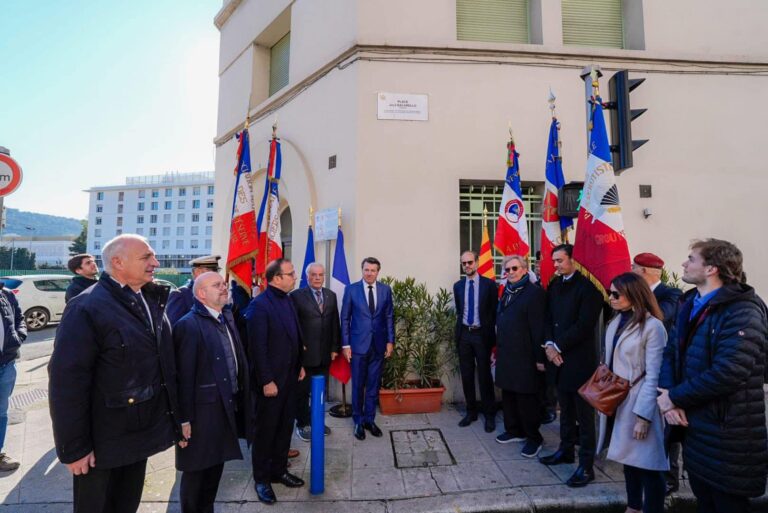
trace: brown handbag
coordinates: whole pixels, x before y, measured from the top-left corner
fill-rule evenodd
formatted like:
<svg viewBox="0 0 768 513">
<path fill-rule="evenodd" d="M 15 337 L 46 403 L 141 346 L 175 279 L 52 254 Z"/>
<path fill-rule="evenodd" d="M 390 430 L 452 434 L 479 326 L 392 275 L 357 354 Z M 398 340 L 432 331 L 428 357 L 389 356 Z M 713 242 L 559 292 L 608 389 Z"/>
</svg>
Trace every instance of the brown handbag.
<svg viewBox="0 0 768 513">
<path fill-rule="evenodd" d="M 578 392 L 583 399 L 598 411 L 607 416 L 613 416 L 619 406 L 626 398 L 632 386 L 636 385 L 645 375 L 645 371 L 630 384 L 628 380 L 621 377 L 612 372 L 605 363 L 601 363 L 590 378 L 579 388 Z"/>
</svg>

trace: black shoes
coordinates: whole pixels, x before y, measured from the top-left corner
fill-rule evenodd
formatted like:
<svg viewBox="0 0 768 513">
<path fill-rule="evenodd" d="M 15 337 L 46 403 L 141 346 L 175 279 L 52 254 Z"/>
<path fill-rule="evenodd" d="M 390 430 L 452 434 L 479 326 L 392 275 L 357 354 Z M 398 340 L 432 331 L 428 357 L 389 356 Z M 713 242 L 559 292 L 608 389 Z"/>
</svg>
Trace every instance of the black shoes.
<svg viewBox="0 0 768 513">
<path fill-rule="evenodd" d="M 372 436 L 377 437 L 381 437 L 383 434 L 380 428 L 373 422 L 362 423 L 362 427 L 370 432 Z"/>
<path fill-rule="evenodd" d="M 485 418 L 485 424 L 484 429 L 486 433 L 491 433 L 495 431 L 496 427 L 495 417 L 490 415 L 486 415 Z"/>
<path fill-rule="evenodd" d="M 365 440 L 366 437 L 364 429 L 362 424 L 355 424 L 354 429 L 354 435 L 356 439 L 361 440 Z"/>
<path fill-rule="evenodd" d="M 478 417 L 477 413 L 467 413 L 458 424 L 461 427 L 465 427 L 469 426 L 472 422 L 477 421 Z"/>
<path fill-rule="evenodd" d="M 575 457 L 573 453 L 564 451 L 562 449 L 558 449 L 555 453 L 539 458 L 540 463 L 547 465 L 557 465 L 567 463 L 575 463 Z"/>
<path fill-rule="evenodd" d="M 594 472 L 592 468 L 587 468 L 580 465 L 576 470 L 572 476 L 566 481 L 566 485 L 573 488 L 582 487 L 586 486 L 590 482 L 594 480 L 595 478 Z"/>
<path fill-rule="evenodd" d="M 543 425 L 549 424 L 555 421 L 557 417 L 557 413 L 550 411 L 548 411 L 542 416 L 541 423 Z"/>
<path fill-rule="evenodd" d="M 666 483 L 665 490 L 665 495 L 668 496 L 678 491 L 680 486 L 673 483 Z"/>
<path fill-rule="evenodd" d="M 260 501 L 266 504 L 274 504 L 276 501 L 276 497 L 272 488 L 270 484 L 256 483 L 255 488 L 259 501 Z"/>
<path fill-rule="evenodd" d="M 303 486 L 305 484 L 304 480 L 286 471 L 282 476 L 270 479 L 274 483 L 278 483 L 282 484 L 287 487 L 291 488 L 295 488 Z"/>
</svg>

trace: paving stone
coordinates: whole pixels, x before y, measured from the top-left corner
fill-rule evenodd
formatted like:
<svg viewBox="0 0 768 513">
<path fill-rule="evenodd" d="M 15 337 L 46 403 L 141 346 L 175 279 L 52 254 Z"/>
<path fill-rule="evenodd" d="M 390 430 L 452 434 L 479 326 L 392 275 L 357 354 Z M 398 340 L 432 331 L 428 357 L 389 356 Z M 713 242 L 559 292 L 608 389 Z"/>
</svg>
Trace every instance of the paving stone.
<svg viewBox="0 0 768 513">
<path fill-rule="evenodd" d="M 507 478 L 510 484 L 515 487 L 519 486 L 534 485 L 560 484 L 559 478 L 545 466 L 539 463 L 537 460 L 526 459 L 524 460 L 518 460 L 500 461 L 496 462 L 498 466 Z"/>
<path fill-rule="evenodd" d="M 550 470 L 564 483 L 568 480 L 578 467 L 577 463 L 572 464 L 564 464 L 549 466 Z M 595 482 L 610 482 L 614 481 L 604 473 L 597 467 L 594 468 L 595 476 Z"/>
<path fill-rule="evenodd" d="M 365 472 L 353 471 L 351 495 L 352 499 L 388 499 L 406 496 L 401 470 L 391 469 L 373 469 Z"/>
<path fill-rule="evenodd" d="M 301 501 L 311 501 L 346 500 L 351 499 L 351 468 L 335 469 L 330 469 L 326 468 L 324 483 L 324 493 L 313 496 L 310 492 L 311 471 L 307 471 L 303 473 L 302 478 L 306 481 L 306 486 L 299 489 L 296 500 Z"/>
<path fill-rule="evenodd" d="M 490 489 L 510 486 L 510 483 L 494 461 L 490 460 L 486 462 L 465 463 L 450 467 L 461 491 Z"/>
<path fill-rule="evenodd" d="M 448 447 L 456 462 L 459 463 L 466 463 L 480 461 L 491 461 L 493 459 L 479 440 L 475 439 L 467 439 L 461 440 L 447 441 Z"/>
<path fill-rule="evenodd" d="M 454 464 L 454 460 L 447 447 L 439 429 L 424 429 L 421 430 L 395 431 L 391 433 L 396 468 L 422 467 Z M 400 435 L 395 440 L 394 435 Z"/>
</svg>

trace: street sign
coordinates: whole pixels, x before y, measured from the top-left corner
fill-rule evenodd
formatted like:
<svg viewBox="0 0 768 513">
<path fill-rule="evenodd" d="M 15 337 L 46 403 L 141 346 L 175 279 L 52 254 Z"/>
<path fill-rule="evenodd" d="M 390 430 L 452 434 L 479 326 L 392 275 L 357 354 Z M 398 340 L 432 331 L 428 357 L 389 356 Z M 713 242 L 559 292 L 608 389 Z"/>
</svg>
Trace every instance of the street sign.
<svg viewBox="0 0 768 513">
<path fill-rule="evenodd" d="M 0 198 L 8 195 L 12 193 L 20 186 L 22 179 L 22 170 L 18 163 L 8 155 L 0 152 Z"/>
</svg>

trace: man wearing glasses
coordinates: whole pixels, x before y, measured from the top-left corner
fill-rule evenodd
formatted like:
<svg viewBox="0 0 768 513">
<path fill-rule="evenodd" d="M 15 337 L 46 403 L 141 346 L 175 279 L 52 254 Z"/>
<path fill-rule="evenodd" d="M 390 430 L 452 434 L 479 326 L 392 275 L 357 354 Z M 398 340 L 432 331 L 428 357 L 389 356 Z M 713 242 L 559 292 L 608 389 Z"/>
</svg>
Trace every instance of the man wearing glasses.
<svg viewBox="0 0 768 513">
<path fill-rule="evenodd" d="M 454 284 L 453 290 L 457 317 L 456 321 L 455 336 L 459 360 L 461 378 L 466 404 L 466 414 L 459 423 L 459 427 L 467 427 L 478 418 L 478 407 L 475 389 L 475 369 L 477 369 L 482 407 L 485 418 L 485 431 L 489 433 L 495 431 L 495 400 L 494 387 L 491 372 L 490 358 L 492 349 L 495 344 L 495 320 L 498 297 L 495 281 L 477 274 L 477 254 L 473 251 L 464 251 L 460 259 L 465 277 Z"/>
<path fill-rule="evenodd" d="M 251 301 L 246 311 L 248 353 L 256 397 L 254 440 L 252 451 L 253 473 L 256 493 L 260 501 L 270 504 L 277 500 L 270 483 L 278 482 L 288 487 L 299 487 L 305 485 L 303 480 L 287 471 L 287 462 L 296 407 L 295 394 L 298 382 L 304 378 L 304 370 L 301 364 L 302 337 L 296 312 L 288 293 L 295 287 L 296 273 L 290 260 L 281 258 L 269 263 L 266 268 L 267 289 Z"/>
</svg>

